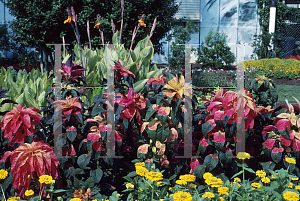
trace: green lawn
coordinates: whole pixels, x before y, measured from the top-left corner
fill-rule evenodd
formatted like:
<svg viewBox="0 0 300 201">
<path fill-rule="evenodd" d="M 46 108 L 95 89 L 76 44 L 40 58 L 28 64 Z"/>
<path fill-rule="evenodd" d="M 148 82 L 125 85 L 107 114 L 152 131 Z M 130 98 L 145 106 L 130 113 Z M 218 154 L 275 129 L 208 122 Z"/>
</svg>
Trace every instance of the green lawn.
<svg viewBox="0 0 300 201">
<path fill-rule="evenodd" d="M 296 103 L 295 98 L 294 100 L 293 96 L 300 101 L 300 86 L 281 85 L 280 85 L 275 85 L 277 86 L 278 100 L 277 102 L 285 102 L 285 99 L 287 99 L 289 103 Z"/>
</svg>

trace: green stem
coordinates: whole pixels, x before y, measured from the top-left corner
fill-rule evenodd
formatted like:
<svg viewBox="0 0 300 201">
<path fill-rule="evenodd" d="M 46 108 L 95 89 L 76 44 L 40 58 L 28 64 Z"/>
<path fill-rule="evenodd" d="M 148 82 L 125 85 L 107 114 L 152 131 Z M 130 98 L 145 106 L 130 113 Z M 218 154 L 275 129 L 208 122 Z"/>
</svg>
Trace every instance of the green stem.
<svg viewBox="0 0 300 201">
<path fill-rule="evenodd" d="M 3 193 L 4 201 L 6 201 L 5 195 L 3 190 L 2 185 L 0 185 L 2 193 Z"/>
<path fill-rule="evenodd" d="M 151 196 L 151 201 L 153 201 L 154 191 L 154 184 L 153 186 Z"/>
<path fill-rule="evenodd" d="M 45 185 L 43 184 L 42 190 L 40 196 L 40 200 L 42 200 L 42 195 L 44 188 Z"/>
</svg>

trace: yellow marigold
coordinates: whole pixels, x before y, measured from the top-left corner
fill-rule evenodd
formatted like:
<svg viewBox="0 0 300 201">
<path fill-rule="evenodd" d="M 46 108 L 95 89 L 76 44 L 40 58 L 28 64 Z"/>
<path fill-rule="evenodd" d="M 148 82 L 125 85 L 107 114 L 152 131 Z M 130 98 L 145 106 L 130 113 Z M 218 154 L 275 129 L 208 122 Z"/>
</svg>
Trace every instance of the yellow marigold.
<svg viewBox="0 0 300 201">
<path fill-rule="evenodd" d="M 20 200 L 20 197 L 10 197 L 12 198 L 8 198 L 7 201 L 15 201 Z"/>
<path fill-rule="evenodd" d="M 8 173 L 6 170 L 2 169 L 0 171 L 0 179 L 5 179 L 7 177 Z"/>
<path fill-rule="evenodd" d="M 252 187 L 259 188 L 261 187 L 261 184 L 256 182 L 254 182 L 250 185 L 252 185 Z"/>
<path fill-rule="evenodd" d="M 121 194 L 117 194 L 117 197 L 121 196 L 119 195 Z"/>
<path fill-rule="evenodd" d="M 134 188 L 134 185 L 130 183 L 128 183 L 125 185 L 127 189 L 130 188 Z"/>
<path fill-rule="evenodd" d="M 240 159 L 245 160 L 246 159 L 250 159 L 250 154 L 245 152 L 240 152 L 237 154 L 237 158 Z"/>
<path fill-rule="evenodd" d="M 224 201 L 224 198 L 222 197 L 219 198 L 220 201 Z"/>
<path fill-rule="evenodd" d="M 230 196 L 229 195 L 229 188 L 227 187 L 220 187 L 218 188 L 219 196 L 224 195 Z"/>
<path fill-rule="evenodd" d="M 186 181 L 179 179 L 181 180 L 176 180 L 176 182 L 175 183 L 179 185 L 186 185 L 188 183 Z"/>
<path fill-rule="evenodd" d="M 213 193 L 209 192 L 205 192 L 202 196 L 202 197 L 207 198 L 214 198 L 215 196 Z"/>
<path fill-rule="evenodd" d="M 79 198 L 73 198 L 69 201 L 81 201 L 81 199 Z"/>
<path fill-rule="evenodd" d="M 260 179 L 262 180 L 261 181 L 264 183 L 270 183 L 270 179 L 268 177 L 264 177 Z"/>
<path fill-rule="evenodd" d="M 52 180 L 52 176 L 47 175 L 43 175 L 39 177 L 39 182 L 41 183 L 50 184 L 51 183 L 53 179 Z"/>
<path fill-rule="evenodd" d="M 257 170 L 256 172 L 256 176 L 258 176 L 262 178 L 266 176 L 266 172 L 263 170 Z"/>
<path fill-rule="evenodd" d="M 135 167 L 139 167 L 138 166 L 140 167 L 144 167 L 145 165 L 145 163 L 143 162 L 139 162 L 141 163 L 135 163 Z"/>
<path fill-rule="evenodd" d="M 300 186 L 298 185 L 299 186 L 295 186 L 295 189 L 300 190 Z"/>
<path fill-rule="evenodd" d="M 235 183 L 230 183 L 231 187 L 237 182 L 233 182 Z M 237 184 L 239 189 L 239 187 L 242 186 L 238 183 Z"/>
<path fill-rule="evenodd" d="M 179 192 L 174 193 L 173 197 L 174 201 L 192 201 L 192 197 L 190 193 L 181 191 L 177 191 Z"/>
<path fill-rule="evenodd" d="M 293 184 L 291 181 L 288 187 L 288 188 L 292 188 Z"/>
<path fill-rule="evenodd" d="M 168 187 L 170 188 L 167 190 L 171 191 L 172 189 L 172 187 Z"/>
<path fill-rule="evenodd" d="M 213 175 L 211 173 L 207 172 L 205 173 L 204 173 L 203 177 L 205 180 L 211 177 L 213 177 Z"/>
<path fill-rule="evenodd" d="M 211 185 L 211 187 L 221 187 L 223 185 L 223 181 L 219 178 L 213 177 L 212 178 L 208 178 L 208 179 L 204 181 L 209 185 Z"/>
<path fill-rule="evenodd" d="M 136 173 L 141 176 L 145 176 L 145 174 L 149 172 L 146 168 L 138 166 L 136 168 Z"/>
<path fill-rule="evenodd" d="M 158 172 L 154 172 L 150 171 L 152 172 L 147 172 L 145 175 L 146 178 L 151 180 L 152 182 L 157 181 L 159 181 L 163 179 L 163 177 L 162 173 Z"/>
<path fill-rule="evenodd" d="M 26 190 L 25 192 L 25 196 L 29 196 L 34 194 L 34 191 L 32 190 Z"/>
<path fill-rule="evenodd" d="M 290 201 L 298 201 L 299 199 L 299 194 L 295 193 L 296 192 L 286 191 L 283 195 L 284 199 Z"/>
<path fill-rule="evenodd" d="M 196 177 L 194 175 L 186 174 L 187 175 L 182 175 L 178 178 L 182 180 L 183 180 L 187 182 L 195 182 Z"/>
<path fill-rule="evenodd" d="M 241 179 L 239 178 L 234 178 L 234 182 L 241 182 Z"/>
<path fill-rule="evenodd" d="M 296 181 L 300 179 L 296 177 L 291 178 L 290 176 L 289 179 L 293 180 L 291 181 Z"/>
<path fill-rule="evenodd" d="M 288 157 L 284 160 L 289 163 L 296 164 L 296 160 L 292 158 L 288 158 Z"/>
</svg>

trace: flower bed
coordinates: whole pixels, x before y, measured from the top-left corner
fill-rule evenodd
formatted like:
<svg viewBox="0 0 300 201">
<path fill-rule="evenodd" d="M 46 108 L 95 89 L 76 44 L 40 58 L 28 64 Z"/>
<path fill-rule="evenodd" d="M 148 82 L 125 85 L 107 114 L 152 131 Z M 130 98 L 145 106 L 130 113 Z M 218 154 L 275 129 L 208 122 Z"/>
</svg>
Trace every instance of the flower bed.
<svg viewBox="0 0 300 201">
<path fill-rule="evenodd" d="M 55 94 L 57 89 L 51 85 L 45 95 L 48 104 L 42 109 L 18 104 L 11 110 L 4 113 L 1 122 L 0 183 L 4 200 L 49 200 L 85 201 L 106 200 L 171 200 L 299 200 L 299 183 L 300 124 L 299 111 L 300 102 L 296 100 L 298 105 L 283 105 L 274 109 L 268 104 L 273 101 L 271 90 L 275 88 L 274 83 L 264 75 L 260 75 L 251 80 L 251 89 L 231 90 L 215 88 L 208 97 L 204 97 L 186 83 L 183 73 L 173 74 L 164 70 L 158 70 L 155 65 L 150 68 L 150 64 L 154 51 L 150 39 L 156 25 L 155 19 L 150 35 L 139 42 L 134 49 L 127 50 L 119 44 L 119 32 L 115 33 L 112 40 L 117 47 L 113 50 L 107 48 L 94 51 L 87 48 L 81 48 L 79 43 L 74 49 L 77 59 L 65 54 L 62 70 L 62 80 L 61 95 Z M 87 92 L 87 83 L 94 83 L 95 78 L 108 86 L 98 91 Z M 68 19 L 64 22 L 74 25 L 78 31 L 74 9 L 68 11 Z M 95 65 L 83 66 L 80 61 L 83 57 L 89 63 L 96 60 Z M 145 24 L 142 16 L 134 33 Z M 7 91 L 0 89 L 0 98 L 4 98 Z M 1 104 L 16 103 L 6 98 Z M 237 129 L 244 120 L 244 130 Z M 239 151 L 237 144 L 242 143 L 243 151 Z M 255 100 L 256 97 L 266 97 L 260 102 Z M 95 26 L 101 33 L 99 21 Z M 110 69 L 114 74 L 106 72 Z M 189 118 L 184 114 L 192 114 Z"/>
</svg>

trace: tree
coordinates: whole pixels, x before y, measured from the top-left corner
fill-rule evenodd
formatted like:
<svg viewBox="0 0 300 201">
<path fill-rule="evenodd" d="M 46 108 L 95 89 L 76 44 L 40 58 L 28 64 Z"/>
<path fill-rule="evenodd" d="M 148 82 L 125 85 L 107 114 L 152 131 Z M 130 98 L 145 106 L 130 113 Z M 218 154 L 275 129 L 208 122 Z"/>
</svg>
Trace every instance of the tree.
<svg viewBox="0 0 300 201">
<path fill-rule="evenodd" d="M 4 0 L 0 0 L 10 9 L 10 13 L 17 18 L 13 22 L 12 28 L 14 33 L 18 35 L 18 41 L 23 44 L 29 47 L 36 47 L 40 51 L 41 61 L 40 63 L 45 65 L 46 69 L 48 63 L 44 61 L 42 55 L 45 54 L 46 59 L 50 54 L 50 58 L 52 65 L 54 62 L 51 52 L 55 48 L 45 44 L 62 43 L 62 36 L 65 36 L 66 43 L 71 45 L 66 47 L 71 50 L 76 43 L 75 35 L 70 24 L 63 24 L 67 17 L 67 7 L 73 6 L 77 15 L 80 38 L 81 43 L 85 46 L 88 42 L 87 31 L 87 21 L 90 21 L 90 31 L 92 47 L 99 47 L 102 42 L 98 29 L 93 28 L 97 21 L 97 15 L 100 15 L 101 29 L 104 33 L 105 44 L 111 40 L 113 35 L 112 31 L 111 18 L 116 26 L 116 30 L 120 30 L 121 18 L 121 0 L 63 0 L 31 0 L 30 4 L 24 0 L 7 0 L 6 4 Z M 174 0 L 127 0 L 125 2 L 123 30 L 121 43 L 124 43 L 126 48 L 130 48 L 132 33 L 143 13 L 146 27 L 140 28 L 134 41 L 138 41 L 146 37 L 150 32 L 153 21 L 157 17 L 157 25 L 151 40 L 157 53 L 163 53 L 161 39 L 164 38 L 171 29 L 175 20 L 173 17 L 178 11 L 179 6 L 175 4 Z"/>
<path fill-rule="evenodd" d="M 198 58 L 196 62 L 198 63 L 202 63 L 202 68 L 214 67 L 215 69 L 224 68 L 224 63 L 225 65 L 230 66 L 235 60 L 236 59 L 234 53 L 230 52 L 230 48 L 226 43 L 226 39 L 228 36 L 224 33 L 219 33 L 219 25 L 215 33 L 211 27 L 211 29 L 205 39 L 205 43 L 202 42 L 203 46 L 202 44 L 198 49 Z"/>
<path fill-rule="evenodd" d="M 194 24 L 193 20 L 189 19 L 188 20 L 186 24 L 186 27 L 184 28 L 181 26 L 176 25 L 173 30 L 173 31 L 169 36 L 168 34 L 167 40 L 169 41 L 173 38 L 175 38 L 175 41 L 171 43 L 171 48 L 172 54 L 170 55 L 169 53 L 168 58 L 168 62 L 170 66 L 174 69 L 176 68 L 179 69 L 183 68 L 185 63 L 185 46 L 183 45 L 191 40 L 191 34 L 195 33 L 199 31 L 199 28 Z M 193 49 L 192 47 L 191 51 L 195 51 L 194 47 Z"/>
</svg>

